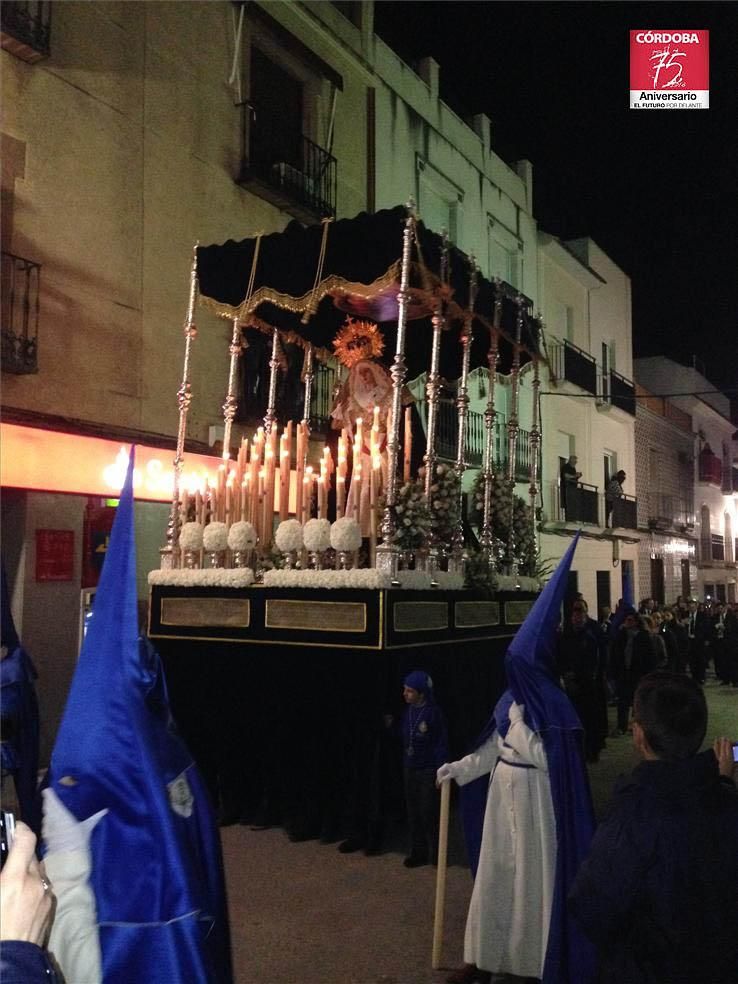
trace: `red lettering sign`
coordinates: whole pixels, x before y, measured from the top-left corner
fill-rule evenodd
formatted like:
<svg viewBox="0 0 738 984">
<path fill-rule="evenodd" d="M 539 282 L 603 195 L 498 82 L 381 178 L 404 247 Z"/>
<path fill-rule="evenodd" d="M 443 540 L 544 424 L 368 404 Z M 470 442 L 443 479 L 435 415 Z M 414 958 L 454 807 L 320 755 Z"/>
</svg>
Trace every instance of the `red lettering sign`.
<svg viewBox="0 0 738 984">
<path fill-rule="evenodd" d="M 74 571 L 74 530 L 65 530 L 36 529 L 36 582 L 59 581 L 69 581 L 73 579 Z"/>
</svg>

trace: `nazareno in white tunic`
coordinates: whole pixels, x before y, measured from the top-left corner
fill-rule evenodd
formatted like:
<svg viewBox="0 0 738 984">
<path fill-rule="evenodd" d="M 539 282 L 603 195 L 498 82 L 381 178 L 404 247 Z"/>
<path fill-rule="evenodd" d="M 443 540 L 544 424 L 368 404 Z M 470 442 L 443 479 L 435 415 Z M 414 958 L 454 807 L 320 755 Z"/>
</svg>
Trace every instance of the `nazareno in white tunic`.
<svg viewBox="0 0 738 984">
<path fill-rule="evenodd" d="M 547 946 L 555 876 L 557 843 L 555 818 L 543 740 L 521 720 L 511 723 L 504 742 L 496 730 L 484 745 L 456 763 L 455 779 L 461 786 L 487 773 L 492 772 L 487 797 L 479 862 L 467 919 L 463 960 L 487 971 L 534 977 L 542 977 Z"/>
</svg>

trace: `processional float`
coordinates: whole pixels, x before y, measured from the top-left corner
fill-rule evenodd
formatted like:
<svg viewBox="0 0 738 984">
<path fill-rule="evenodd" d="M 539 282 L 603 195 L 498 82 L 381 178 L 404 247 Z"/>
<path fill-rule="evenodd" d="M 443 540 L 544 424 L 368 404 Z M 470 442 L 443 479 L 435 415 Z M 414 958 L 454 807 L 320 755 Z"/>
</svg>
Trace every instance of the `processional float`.
<svg viewBox="0 0 738 984">
<path fill-rule="evenodd" d="M 409 206 L 305 228 L 294 222 L 282 233 L 194 249 L 187 311 L 172 501 L 161 567 L 192 572 L 202 567 L 256 569 L 258 580 L 277 546 L 287 568 L 358 568 L 361 539 L 370 541 L 365 559 L 381 585 L 399 585 L 407 529 L 414 531 L 414 570 L 430 584 L 462 585 L 466 558 L 462 510 L 462 480 L 468 465 L 469 374 L 473 367 L 486 366 L 488 381 L 482 460 L 479 558 L 492 583 L 500 577 L 519 586 L 522 571 L 518 528 L 510 520 L 504 541 L 496 534 L 494 488 L 503 487 L 511 515 L 515 496 L 521 369 L 532 361 L 533 420 L 530 436 L 529 532 L 535 537 L 540 437 L 538 406 L 541 324 L 532 314 L 530 301 L 504 281 L 483 279 L 475 262 L 425 227 Z M 198 302 L 231 322 L 229 371 L 223 408 L 223 461 L 216 480 L 199 487 L 183 487 L 182 471 L 187 420 L 192 398 L 190 373 L 196 336 L 195 313 Z M 249 331 L 265 334 L 269 342 L 269 382 L 265 417 L 252 440 L 244 437 L 234 458 L 231 449 L 239 372 L 249 374 Z M 337 364 L 339 368 L 332 422 L 340 433 L 336 455 L 309 442 L 315 363 Z M 277 404 L 279 374 L 287 368 L 286 349 L 292 345 L 302 350 L 302 420 L 285 420 Z M 411 473 L 412 430 L 406 382 L 426 371 L 425 452 L 417 475 Z M 456 380 L 456 453 L 451 464 L 441 462 L 438 441 L 442 380 Z M 496 382 L 499 369 L 508 370 L 510 394 L 505 457 L 496 453 Z M 378 359 L 389 341 L 395 344 L 389 371 Z"/>
</svg>

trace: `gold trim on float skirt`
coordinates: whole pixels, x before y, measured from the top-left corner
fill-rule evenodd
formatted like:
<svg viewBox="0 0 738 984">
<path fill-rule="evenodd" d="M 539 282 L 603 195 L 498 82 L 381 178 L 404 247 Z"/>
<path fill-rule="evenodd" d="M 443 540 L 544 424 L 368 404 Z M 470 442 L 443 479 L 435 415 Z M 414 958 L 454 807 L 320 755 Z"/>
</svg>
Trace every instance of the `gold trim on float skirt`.
<svg viewBox="0 0 738 984">
<path fill-rule="evenodd" d="M 455 601 L 454 606 L 454 624 L 457 629 L 467 629 L 491 626 L 496 626 L 500 624 L 500 607 L 499 602 L 474 600 L 475 601 Z"/>
<path fill-rule="evenodd" d="M 250 600 L 241 598 L 195 597 L 161 597 L 160 602 L 160 626 L 186 626 L 196 628 L 215 627 L 244 629 L 250 627 Z"/>
<path fill-rule="evenodd" d="M 395 632 L 434 631 L 440 631 L 448 628 L 448 602 L 414 601 L 396 601 L 393 606 L 393 626 Z"/>
<path fill-rule="evenodd" d="M 281 599 L 267 599 L 265 611 L 265 628 L 337 633 L 362 633 L 366 631 L 367 623 L 367 605 L 363 602 L 308 601 Z"/>
<path fill-rule="evenodd" d="M 505 622 L 509 625 L 521 625 L 534 603 L 535 599 L 529 600 L 509 601 L 505 602 Z"/>
</svg>

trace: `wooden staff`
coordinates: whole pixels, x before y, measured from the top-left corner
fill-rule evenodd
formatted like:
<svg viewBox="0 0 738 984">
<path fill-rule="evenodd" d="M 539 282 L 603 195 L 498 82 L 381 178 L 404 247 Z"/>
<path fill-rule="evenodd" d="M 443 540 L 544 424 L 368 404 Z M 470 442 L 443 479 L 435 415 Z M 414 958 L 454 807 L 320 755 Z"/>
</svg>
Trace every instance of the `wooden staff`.
<svg viewBox="0 0 738 984">
<path fill-rule="evenodd" d="M 441 783 L 441 792 L 438 853 L 436 883 L 436 890 L 432 952 L 432 967 L 435 971 L 440 968 L 443 937 L 447 865 L 447 852 L 450 794 L 451 779 Z"/>
</svg>

